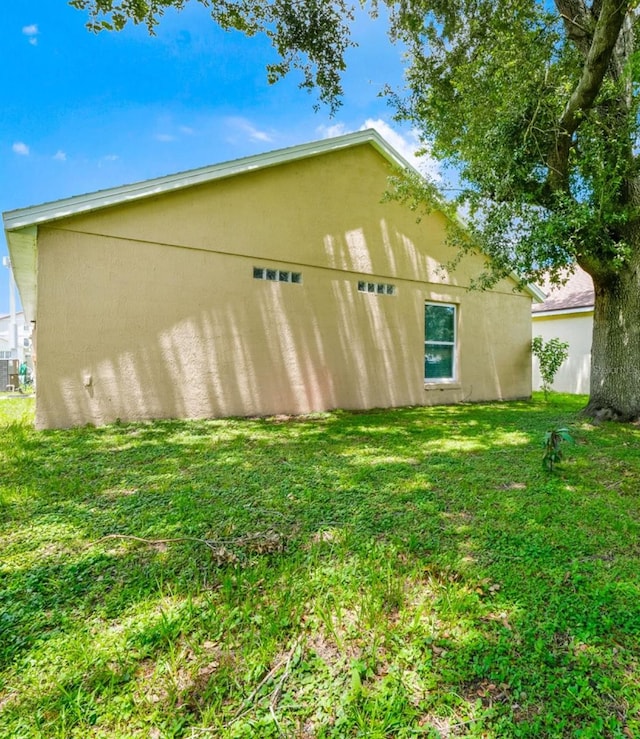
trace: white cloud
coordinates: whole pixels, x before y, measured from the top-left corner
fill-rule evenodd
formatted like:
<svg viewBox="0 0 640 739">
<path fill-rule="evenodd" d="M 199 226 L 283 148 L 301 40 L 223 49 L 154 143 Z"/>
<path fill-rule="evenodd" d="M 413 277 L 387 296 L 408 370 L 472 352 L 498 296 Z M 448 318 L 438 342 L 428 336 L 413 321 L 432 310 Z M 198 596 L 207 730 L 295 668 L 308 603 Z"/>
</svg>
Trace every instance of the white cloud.
<svg viewBox="0 0 640 739">
<path fill-rule="evenodd" d="M 119 155 L 113 154 L 109 154 L 101 157 L 97 162 L 97 168 L 102 169 L 104 165 L 105 167 L 120 159 Z"/>
<path fill-rule="evenodd" d="M 12 147 L 13 152 L 19 155 L 24 156 L 29 156 L 30 152 L 29 146 L 22 142 L 15 142 Z"/>
<path fill-rule="evenodd" d="M 226 119 L 227 124 L 232 127 L 238 132 L 242 133 L 248 136 L 249 140 L 263 142 L 273 142 L 273 136 L 270 134 L 257 128 L 246 119 L 241 117 L 234 117 Z"/>
<path fill-rule="evenodd" d="M 317 130 L 320 135 L 324 138 L 331 138 L 339 136 L 348 132 L 344 123 L 338 123 L 330 126 L 319 126 Z"/>
<path fill-rule="evenodd" d="M 439 162 L 428 153 L 418 156 L 416 152 L 425 146 L 419 140 L 418 132 L 414 129 L 407 135 L 400 134 L 382 119 L 367 119 L 360 130 L 373 128 L 395 149 L 411 164 L 423 174 L 433 180 L 438 181 L 442 179 Z"/>
<path fill-rule="evenodd" d="M 194 129 L 185 125 L 175 126 L 169 116 L 164 116 L 157 122 L 157 128 L 165 130 L 153 135 L 153 138 L 157 141 L 166 143 L 176 141 L 185 136 L 191 136 L 195 134 Z"/>
<path fill-rule="evenodd" d="M 399 132 L 382 119 L 367 119 L 359 130 L 374 129 L 413 166 L 430 179 L 437 181 L 442 180 L 439 162 L 428 154 L 417 156 L 416 152 L 425 146 L 420 141 L 417 131 L 413 130 L 407 135 Z M 329 138 L 353 132 L 342 123 L 338 123 L 331 126 L 321 126 L 316 130 L 324 138 Z"/>
<path fill-rule="evenodd" d="M 67 157 L 66 153 L 59 149 L 53 157 L 54 161 L 66 161 Z"/>
<path fill-rule="evenodd" d="M 22 33 L 27 36 L 31 45 L 37 45 L 38 41 L 37 37 L 39 33 L 37 24 L 33 24 L 22 27 Z"/>
</svg>

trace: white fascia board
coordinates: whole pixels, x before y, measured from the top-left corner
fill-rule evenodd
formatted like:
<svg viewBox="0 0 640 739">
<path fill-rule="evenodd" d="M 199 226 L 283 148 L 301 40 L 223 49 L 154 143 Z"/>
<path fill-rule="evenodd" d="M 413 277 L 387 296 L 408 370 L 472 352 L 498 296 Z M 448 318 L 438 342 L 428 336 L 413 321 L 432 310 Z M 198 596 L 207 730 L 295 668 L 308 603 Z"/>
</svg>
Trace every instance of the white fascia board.
<svg viewBox="0 0 640 739">
<path fill-rule="evenodd" d="M 8 242 L 14 241 L 16 254 L 24 252 L 23 259 L 34 267 L 30 276 L 24 272 L 20 275 L 14 270 L 25 312 L 31 321 L 35 313 L 35 293 L 36 235 L 30 229 L 38 225 L 128 202 L 232 176 L 311 157 L 365 143 L 369 143 L 394 166 L 421 174 L 374 129 L 366 129 L 336 137 L 303 144 L 175 174 L 68 198 L 3 213 L 4 226 Z M 546 296 L 534 284 L 529 284 L 524 288 L 536 302 L 542 302 Z M 34 238 L 30 248 L 17 236 L 17 232 L 24 229 L 28 240 Z M 511 278 L 518 282 L 517 274 L 510 274 Z"/>
<path fill-rule="evenodd" d="M 527 283 L 526 287 L 533 299 L 535 303 L 543 303 L 547 296 L 536 284 L 532 283 Z M 516 273 L 511 273 L 511 277 L 516 280 L 518 280 Z"/>
<path fill-rule="evenodd" d="M 594 306 L 588 306 L 584 307 L 580 307 L 532 312 L 532 319 L 559 316 L 566 316 L 572 314 L 584 314 L 593 313 L 594 309 Z"/>
<path fill-rule="evenodd" d="M 360 144 L 369 143 L 394 166 L 413 169 L 410 164 L 372 128 L 336 137 L 299 145 L 144 181 L 59 200 L 3 213 L 4 226 L 14 273 L 26 319 L 31 322 L 36 316 L 37 276 L 37 226 L 79 214 L 89 213 L 100 209 L 224 178 L 315 156 Z"/>
<path fill-rule="evenodd" d="M 390 162 L 403 168 L 413 167 L 372 128 L 337 137 L 304 144 L 188 171 L 51 202 L 3 213 L 5 230 L 10 231 L 32 225 L 54 221 L 63 218 L 200 184 L 338 150 L 362 143 L 369 143 Z"/>
</svg>

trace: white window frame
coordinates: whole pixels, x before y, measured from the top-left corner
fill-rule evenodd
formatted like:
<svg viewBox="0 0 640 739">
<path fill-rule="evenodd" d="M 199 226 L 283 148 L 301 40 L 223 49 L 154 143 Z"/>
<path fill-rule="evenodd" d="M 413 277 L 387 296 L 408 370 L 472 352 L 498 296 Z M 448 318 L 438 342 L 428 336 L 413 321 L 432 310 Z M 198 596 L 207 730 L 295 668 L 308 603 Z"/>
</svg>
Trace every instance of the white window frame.
<svg viewBox="0 0 640 739">
<path fill-rule="evenodd" d="M 433 301 L 425 301 L 424 322 L 424 332 L 425 336 L 424 345 L 424 354 L 423 361 L 426 361 L 427 349 L 427 344 L 435 346 L 448 346 L 452 347 L 452 377 L 439 377 L 427 378 L 425 373 L 424 380 L 425 384 L 452 384 L 458 382 L 458 327 L 457 329 L 459 305 L 452 303 Z M 427 337 L 427 327 L 426 323 L 427 319 L 427 306 L 450 308 L 454 308 L 453 319 L 453 341 L 430 341 Z"/>
</svg>

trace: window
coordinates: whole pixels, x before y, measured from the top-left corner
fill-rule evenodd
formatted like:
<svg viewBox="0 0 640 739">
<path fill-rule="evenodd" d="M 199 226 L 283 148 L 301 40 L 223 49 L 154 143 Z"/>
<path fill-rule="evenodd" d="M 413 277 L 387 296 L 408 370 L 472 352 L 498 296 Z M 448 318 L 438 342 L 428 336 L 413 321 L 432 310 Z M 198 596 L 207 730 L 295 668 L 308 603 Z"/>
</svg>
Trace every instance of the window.
<svg viewBox="0 0 640 739">
<path fill-rule="evenodd" d="M 253 275 L 254 279 L 283 282 L 298 284 L 302 284 L 302 273 L 268 268 L 253 267 Z"/>
<path fill-rule="evenodd" d="M 380 283 L 371 283 L 363 281 L 359 281 L 357 284 L 358 290 L 360 292 L 377 294 L 378 295 L 396 295 L 396 288 L 394 284 Z"/>
<path fill-rule="evenodd" d="M 456 371 L 456 305 L 428 303 L 425 306 L 425 381 L 432 382 L 450 381 L 455 379 Z"/>
</svg>

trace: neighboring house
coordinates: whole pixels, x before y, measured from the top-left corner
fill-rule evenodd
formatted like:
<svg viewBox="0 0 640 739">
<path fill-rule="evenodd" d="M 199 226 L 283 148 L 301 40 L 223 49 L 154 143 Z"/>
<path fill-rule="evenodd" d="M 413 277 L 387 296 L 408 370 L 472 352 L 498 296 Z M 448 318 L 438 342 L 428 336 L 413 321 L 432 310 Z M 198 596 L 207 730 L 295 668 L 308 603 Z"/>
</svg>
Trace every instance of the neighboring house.
<svg viewBox="0 0 640 739">
<path fill-rule="evenodd" d="M 415 214 L 401 204 L 381 201 L 393 168 L 410 166 L 375 131 L 365 131 L 3 214 L 14 271 L 27 318 L 36 319 L 35 342 L 38 354 L 36 425 L 45 427 L 167 417 L 189 418 L 306 413 L 334 408 L 360 409 L 528 397 L 531 391 L 530 316 L 532 297 L 543 297 L 536 288 L 514 293 L 515 281 L 507 278 L 489 292 L 467 291 L 470 278 L 482 268 L 483 257 L 465 258 L 453 274 L 440 269 L 454 255 L 445 244 L 446 218 L 437 211 L 417 222 Z"/>
<path fill-rule="evenodd" d="M 585 394 L 589 394 L 591 350 L 593 325 L 594 291 L 591 277 L 577 266 L 565 285 L 560 287 L 544 286 L 543 289 L 547 295 L 545 301 L 532 305 L 532 336 L 542 336 L 545 341 L 555 337 L 569 343 L 569 355 L 557 374 L 552 388 L 558 392 Z M 536 390 L 542 386 L 537 361 L 534 357 L 533 366 L 533 386 Z"/>
<path fill-rule="evenodd" d="M 0 359 L 5 359 L 16 358 L 21 362 L 24 360 L 29 361 L 31 355 L 30 348 L 30 337 L 31 329 L 30 325 L 26 322 L 24 312 L 20 311 L 15 313 L 15 337 L 12 341 L 12 322 L 10 314 L 0 315 Z"/>
</svg>

